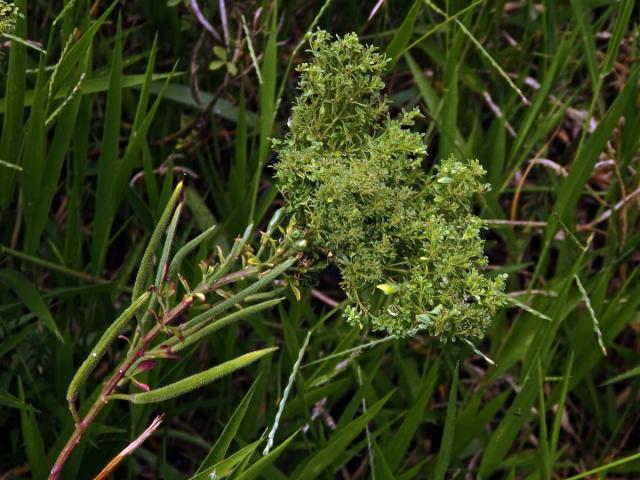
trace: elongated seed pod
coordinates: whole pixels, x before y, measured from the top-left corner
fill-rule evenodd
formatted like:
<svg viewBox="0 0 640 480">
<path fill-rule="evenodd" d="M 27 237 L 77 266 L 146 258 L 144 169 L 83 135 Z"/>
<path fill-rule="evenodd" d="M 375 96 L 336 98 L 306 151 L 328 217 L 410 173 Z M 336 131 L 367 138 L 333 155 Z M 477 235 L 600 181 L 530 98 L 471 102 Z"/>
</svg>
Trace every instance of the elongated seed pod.
<svg viewBox="0 0 640 480">
<path fill-rule="evenodd" d="M 284 218 L 286 211 L 286 207 L 281 207 L 274 213 L 269 222 L 266 231 L 267 235 L 271 235 L 280 224 Z"/>
<path fill-rule="evenodd" d="M 277 346 L 260 350 L 246 354 L 202 372 L 191 376 L 166 386 L 146 392 L 132 394 L 130 397 L 131 402 L 137 404 L 143 404 L 161 402 L 182 395 L 200 387 L 204 386 L 234 371 L 244 367 L 256 361 L 265 355 L 277 350 Z"/>
<path fill-rule="evenodd" d="M 176 208 L 168 228 L 167 229 L 167 236 L 164 244 L 159 263 L 158 264 L 155 285 L 158 289 L 161 289 L 167 272 L 169 256 L 173 242 L 178 221 L 180 216 L 183 204 L 179 203 Z"/>
<path fill-rule="evenodd" d="M 168 341 L 163 344 L 170 347 L 172 352 L 177 352 L 197 342 L 201 339 L 222 328 L 232 323 L 247 317 L 260 311 L 268 309 L 273 307 L 280 303 L 285 297 L 280 297 L 249 306 L 219 319 L 203 328 L 197 329 L 197 326 L 190 330 L 184 331 L 184 338 L 182 341 L 176 336 L 171 337 Z"/>
<path fill-rule="evenodd" d="M 207 279 L 208 285 L 212 285 L 229 271 L 233 262 L 249 239 L 253 230 L 253 226 L 251 223 L 245 230 L 243 236 L 235 241 L 229 253 L 223 262 L 212 276 Z"/>
<path fill-rule="evenodd" d="M 76 372 L 68 388 L 67 395 L 67 399 L 70 403 L 76 400 L 78 390 L 95 368 L 104 355 L 111 342 L 115 339 L 120 331 L 133 316 L 146 302 L 151 292 L 146 292 L 136 299 L 106 330 L 97 343 L 92 351 Z"/>
<path fill-rule="evenodd" d="M 282 273 L 295 263 L 296 258 L 290 258 L 281 264 L 268 271 L 264 276 L 236 294 L 229 298 L 215 305 L 210 309 L 195 317 L 184 325 L 185 329 L 204 322 L 205 322 L 222 312 L 238 304 L 250 295 L 258 291 L 273 281 Z"/>
<path fill-rule="evenodd" d="M 183 204 L 179 203 L 175 210 L 170 224 L 167 229 L 167 236 L 161 255 L 160 260 L 157 267 L 157 271 L 155 281 L 156 292 L 153 293 L 147 309 L 145 313 L 140 320 L 140 324 L 143 331 L 158 300 L 158 292 L 162 290 L 166 276 L 166 268 L 177 225 L 181 212 Z M 137 342 L 138 336 L 138 332 L 135 333 L 133 345 Z"/>
<path fill-rule="evenodd" d="M 163 234 L 169 222 L 171 216 L 179 200 L 183 187 L 182 181 L 177 185 L 164 210 L 152 234 L 144 254 L 138 271 L 136 277 L 133 289 L 133 298 L 137 298 L 142 290 L 144 290 L 144 285 L 151 270 L 152 266 L 152 261 Z"/>
<path fill-rule="evenodd" d="M 183 259 L 202 243 L 210 238 L 216 232 L 218 227 L 214 225 L 197 236 L 188 242 L 176 252 L 171 262 L 169 269 L 169 277 L 174 278 L 177 274 L 180 268 Z"/>
</svg>

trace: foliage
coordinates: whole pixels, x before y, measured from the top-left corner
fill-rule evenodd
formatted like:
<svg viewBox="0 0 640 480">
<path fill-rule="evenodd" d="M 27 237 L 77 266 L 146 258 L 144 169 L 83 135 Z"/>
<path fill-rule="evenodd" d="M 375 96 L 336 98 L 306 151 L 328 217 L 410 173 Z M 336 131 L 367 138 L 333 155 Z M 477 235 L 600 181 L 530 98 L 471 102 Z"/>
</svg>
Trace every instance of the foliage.
<svg viewBox="0 0 640 480">
<path fill-rule="evenodd" d="M 6 2 L 3 0 L 0 3 L 0 34 L 11 34 L 15 27 L 16 22 L 16 18 L 19 13 L 19 11 L 15 4 Z"/>
<path fill-rule="evenodd" d="M 300 64 L 299 92 L 292 110 L 289 134 L 284 142 L 274 142 L 280 158 L 275 170 L 279 185 L 290 210 L 313 241 L 313 246 L 339 267 L 350 303 L 347 307 L 347 320 L 353 324 L 372 323 L 374 330 L 384 330 L 393 336 L 413 335 L 424 329 L 445 340 L 458 337 L 482 337 L 498 307 L 504 304 L 502 292 L 506 275 L 490 279 L 481 273 L 487 263 L 479 233 L 483 222 L 471 212 L 472 194 L 484 192 L 487 187 L 477 179 L 485 173 L 477 159 L 466 164 L 449 157 L 437 166 L 437 174 L 429 176 L 421 169 L 426 150 L 421 135 L 404 128 L 412 125 L 419 111 L 406 112 L 396 119 L 390 117 L 388 100 L 382 93 L 384 83 L 381 78 L 388 60 L 373 47 L 363 46 L 354 33 L 331 42 L 328 32 L 318 31 L 309 39 L 313 62 Z M 390 298 L 381 308 L 372 307 L 375 286 Z"/>
<path fill-rule="evenodd" d="M 117 393 L 128 397 L 110 400 L 69 457 L 62 478 L 95 478 L 103 465 L 112 465 L 114 478 L 183 478 L 295 479 L 550 478 L 640 478 L 640 456 L 637 452 L 640 379 L 637 320 L 640 307 L 638 186 L 640 169 L 637 1 L 516 2 L 443 0 L 202 2 L 192 1 L 123 2 L 11 0 L 19 10 L 11 36 L 0 35 L 0 425 L 0 477 L 45 479 L 76 425 L 65 397 L 76 372 L 88 373 L 77 391 L 78 415 L 83 418 L 127 352 L 137 319 L 122 320 L 156 280 L 159 265 L 169 263 L 165 295 L 175 286 L 174 302 L 202 280 L 201 261 L 217 269 L 251 222 L 255 227 L 232 269 L 250 266 L 296 230 L 282 217 L 283 200 L 273 179 L 271 138 L 284 138 L 297 93 L 294 66 L 309 60 L 306 38 L 319 28 L 340 35 L 355 31 L 363 43 L 378 46 L 391 61 L 377 74 L 384 81 L 390 120 L 401 121 L 404 112 L 421 111 L 399 133 L 421 132 L 430 155 L 415 172 L 416 183 L 450 190 L 451 184 L 433 182 L 453 155 L 464 168 L 476 169 L 464 159 L 477 158 L 492 189 L 473 195 L 473 213 L 482 220 L 483 251 L 489 260 L 482 274 L 494 278 L 506 273 L 506 307 L 497 311 L 482 340 L 441 342 L 426 331 L 401 339 L 348 325 L 339 263 L 327 260 L 314 238 L 315 259 L 301 256 L 287 272 L 183 341 L 177 333 L 180 327 L 254 284 L 256 277 L 233 282 L 207 295 L 155 340 L 170 343 L 177 358 L 158 358 L 145 364 Z M 162 254 L 167 231 L 155 231 L 178 181 L 184 180 L 183 206 L 166 263 Z M 398 273 L 387 268 L 381 282 L 368 287 L 367 303 L 377 310 L 398 300 Z M 275 347 L 279 349 L 195 390 L 181 380 L 211 380 L 227 370 L 225 362 Z M 162 395 L 185 394 L 156 403 L 130 402 L 130 393 L 143 394 L 145 385 Z M 81 367 L 98 345 L 102 358 L 93 366 Z M 112 339 L 114 318 L 125 323 L 105 349 L 101 339 Z M 210 71 L 209 66 L 223 58 L 227 65 Z M 310 285 L 304 270 L 316 272 Z"/>
</svg>

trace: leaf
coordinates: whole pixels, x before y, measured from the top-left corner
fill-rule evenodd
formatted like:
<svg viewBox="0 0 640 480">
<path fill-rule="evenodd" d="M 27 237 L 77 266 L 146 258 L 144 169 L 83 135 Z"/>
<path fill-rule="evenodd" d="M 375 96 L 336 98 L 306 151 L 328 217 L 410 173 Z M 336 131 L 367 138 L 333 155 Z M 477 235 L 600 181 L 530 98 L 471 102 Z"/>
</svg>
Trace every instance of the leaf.
<svg viewBox="0 0 640 480">
<path fill-rule="evenodd" d="M 438 378 L 440 364 L 437 362 L 425 373 L 424 377 L 421 381 L 422 385 L 411 408 L 407 411 L 397 432 L 384 451 L 390 467 L 395 471 L 401 466 L 403 460 L 406 456 L 412 440 L 421 425 L 426 407 L 433 394 Z"/>
<path fill-rule="evenodd" d="M 11 408 L 20 409 L 30 409 L 31 407 L 26 403 L 22 400 L 18 398 L 6 391 L 0 390 L 0 405 Z"/>
<path fill-rule="evenodd" d="M 591 175 L 595 164 L 599 158 L 606 144 L 610 139 L 613 130 L 618 123 L 618 119 L 633 96 L 637 85 L 639 67 L 635 67 L 627 80 L 623 89 L 618 95 L 599 123 L 595 130 L 587 140 L 580 147 L 573 162 L 569 175 L 566 177 L 558 191 L 560 192 L 556 201 L 555 208 L 560 218 L 565 224 L 570 225 L 575 224 L 575 211 L 578 199 L 587 181 Z M 546 235 L 547 237 L 555 233 L 558 221 L 556 220 L 548 224 Z"/>
<path fill-rule="evenodd" d="M 23 132 L 23 119 L 24 109 L 23 104 L 25 92 L 26 66 L 27 56 L 25 46 L 17 42 L 12 42 L 9 49 L 8 68 L 6 83 L 5 96 L 0 102 L 4 102 L 5 108 L 0 139 L 0 159 L 7 161 L 12 159 L 16 164 L 19 160 L 19 153 Z M 15 172 L 0 169 L 0 209 L 4 208 L 12 200 L 15 187 Z M 26 36 L 26 15 L 20 15 L 17 19 L 15 33 L 20 36 Z M 25 12 L 26 0 L 17 0 L 15 4 L 21 12 Z"/>
<path fill-rule="evenodd" d="M 14 270 L 0 270 L 0 281 L 9 287 L 31 312 L 60 340 L 60 342 L 64 343 L 63 337 L 56 324 L 46 304 L 34 286 L 29 281 L 26 277 L 19 272 Z"/>
<path fill-rule="evenodd" d="M 375 476 L 376 480 L 393 480 L 395 478 L 387 460 L 383 452 L 373 438 L 372 440 L 373 449 L 374 455 L 373 461 L 375 472 Z"/>
<path fill-rule="evenodd" d="M 271 14 L 270 24 L 268 28 L 268 36 L 263 58 L 262 73 L 263 82 L 260 86 L 260 95 L 259 139 L 258 158 L 253 180 L 253 186 L 250 193 L 251 199 L 250 220 L 254 217 L 259 190 L 259 186 L 262 175 L 262 170 L 271 149 L 271 138 L 275 109 L 276 82 L 277 72 L 277 45 L 276 41 L 277 33 L 277 21 L 278 13 L 276 10 L 277 3 L 276 3 Z"/>
<path fill-rule="evenodd" d="M 256 388 L 262 377 L 258 377 L 253 383 L 251 387 L 235 410 L 231 417 L 226 423 L 222 432 L 195 473 L 199 473 L 221 461 L 226 454 L 231 442 L 235 437 L 255 392 Z"/>
<path fill-rule="evenodd" d="M 115 173 L 119 167 L 119 154 L 122 99 L 122 71 L 123 67 L 122 54 L 122 41 L 121 16 L 119 15 L 110 71 L 110 77 L 103 123 L 103 130 L 101 144 L 101 152 L 98 162 L 98 170 L 93 223 L 91 249 L 91 270 L 94 275 L 100 275 L 103 269 L 113 217 L 114 192 L 117 186 Z"/>
<path fill-rule="evenodd" d="M 226 65 L 226 61 L 224 60 L 215 60 L 210 62 L 208 67 L 210 71 L 214 71 Z"/>
<path fill-rule="evenodd" d="M 216 56 L 225 63 L 227 59 L 227 52 L 225 48 L 219 45 L 217 45 L 213 47 L 213 51 Z"/>
<path fill-rule="evenodd" d="M 58 186 L 64 160 L 67 155 L 70 143 L 75 131 L 75 127 L 80 105 L 82 99 L 80 95 L 72 92 L 68 98 L 64 99 L 60 106 L 56 109 L 57 115 L 55 131 L 46 158 L 42 179 L 38 189 L 38 193 L 33 210 L 26 225 L 25 250 L 29 252 L 35 252 L 40 243 L 40 239 L 49 219 L 51 207 Z M 75 73 L 74 80 L 78 81 L 78 87 L 81 92 L 84 77 L 87 73 L 89 56 L 87 55 Z"/>
<path fill-rule="evenodd" d="M 399 285 L 388 283 L 382 283 L 384 284 L 379 284 L 375 287 L 380 290 L 386 295 L 391 295 L 399 291 L 400 289 Z"/>
<path fill-rule="evenodd" d="M 298 480 L 311 480 L 315 478 L 332 465 L 335 459 L 344 453 L 347 448 L 352 442 L 365 428 L 368 424 L 379 412 L 395 391 L 391 391 L 384 397 L 373 405 L 362 415 L 351 422 L 344 428 L 332 436 L 328 444 L 297 469 L 291 479 Z"/>
<path fill-rule="evenodd" d="M 299 432 L 299 429 L 267 455 L 262 457 L 245 471 L 233 479 L 236 480 L 253 480 L 263 474 L 263 470 L 273 464 L 295 438 Z"/>
<path fill-rule="evenodd" d="M 20 175 L 20 184 L 24 206 L 24 218 L 27 231 L 31 231 L 32 221 L 36 214 L 35 210 L 40 194 L 40 188 L 46 167 L 46 131 L 45 127 L 46 115 L 46 105 L 47 101 L 45 83 L 45 58 L 41 55 L 36 82 L 36 88 L 37 92 L 30 113 L 25 132 L 22 160 L 22 171 Z M 34 255 L 36 246 L 31 243 L 28 237 L 25 241 L 25 253 Z"/>
<path fill-rule="evenodd" d="M 456 426 L 456 417 L 457 405 L 456 405 L 459 374 L 459 366 L 456 365 L 453 376 L 444 426 L 444 430 L 439 452 L 437 458 L 433 479 L 438 480 L 444 480 L 451 458 Z"/>
<path fill-rule="evenodd" d="M 33 479 L 43 479 L 47 477 L 47 460 L 44 445 L 41 434 L 38 428 L 38 424 L 34 416 L 34 411 L 30 408 L 24 408 L 20 410 L 20 419 L 22 432 L 27 458 Z M 24 391 L 21 379 L 19 379 L 19 400 L 24 403 L 25 399 Z"/>
<path fill-rule="evenodd" d="M 623 373 L 616 376 L 612 378 L 601 384 L 603 386 L 609 385 L 615 383 L 640 375 L 640 365 L 632 368 Z"/>
<path fill-rule="evenodd" d="M 404 19 L 402 23 L 396 30 L 392 39 L 388 45 L 385 53 L 387 57 L 391 59 L 388 67 L 389 71 L 398 61 L 401 55 L 408 43 L 412 35 L 416 19 L 422 5 L 422 1 L 419 0 L 415 0 Z"/>
<path fill-rule="evenodd" d="M 260 439 L 250 444 L 233 454 L 229 457 L 193 476 L 188 480 L 205 480 L 225 478 L 233 473 L 233 469 L 252 455 L 253 455 L 257 447 L 264 440 L 261 437 Z"/>
</svg>

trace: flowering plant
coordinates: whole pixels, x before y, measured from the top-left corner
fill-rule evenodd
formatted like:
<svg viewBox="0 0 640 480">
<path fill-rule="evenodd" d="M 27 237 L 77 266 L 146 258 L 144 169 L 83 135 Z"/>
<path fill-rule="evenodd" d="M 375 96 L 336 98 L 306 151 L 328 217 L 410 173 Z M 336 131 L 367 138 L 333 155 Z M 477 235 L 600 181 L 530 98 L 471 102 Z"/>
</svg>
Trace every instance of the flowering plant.
<svg viewBox="0 0 640 480">
<path fill-rule="evenodd" d="M 485 173 L 478 161 L 460 162 L 453 158 L 444 159 L 436 168 L 436 174 L 429 175 L 421 168 L 427 151 L 421 134 L 408 130 L 419 111 L 403 112 L 397 119 L 391 116 L 381 77 L 389 60 L 375 48 L 362 45 L 354 33 L 332 41 L 328 32 L 318 31 L 309 39 L 313 62 L 299 65 L 299 91 L 289 123 L 290 131 L 284 140 L 274 142 L 280 158 L 275 172 L 290 213 L 294 215 L 311 243 L 314 256 L 336 264 L 341 271 L 342 285 L 350 302 L 346 309 L 347 321 L 400 336 L 411 335 L 422 329 L 445 340 L 457 337 L 482 337 L 496 309 L 504 303 L 504 276 L 490 278 L 481 273 L 487 263 L 479 233 L 484 223 L 471 212 L 472 196 L 489 188 L 478 179 Z"/>
</svg>

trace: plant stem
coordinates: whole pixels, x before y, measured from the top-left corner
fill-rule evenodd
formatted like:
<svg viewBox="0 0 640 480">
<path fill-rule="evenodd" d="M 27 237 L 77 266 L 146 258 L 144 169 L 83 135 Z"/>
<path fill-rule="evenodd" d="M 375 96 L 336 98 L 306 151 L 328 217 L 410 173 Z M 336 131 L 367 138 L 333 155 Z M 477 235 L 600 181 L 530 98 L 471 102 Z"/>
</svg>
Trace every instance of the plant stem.
<svg viewBox="0 0 640 480">
<path fill-rule="evenodd" d="M 163 330 L 167 326 L 189 309 L 199 294 L 204 294 L 215 290 L 223 286 L 243 279 L 260 272 L 257 267 L 248 267 L 226 275 L 211 285 L 204 284 L 197 288 L 189 295 L 185 295 L 179 303 L 167 312 L 163 316 L 147 334 L 143 336 L 137 345 L 128 354 L 113 374 L 105 384 L 99 396 L 81 421 L 77 422 L 75 429 L 57 458 L 49 476 L 49 480 L 55 480 L 59 479 L 62 469 L 76 446 L 80 441 L 83 435 L 107 403 L 119 384 L 143 356 L 152 342 Z"/>
<path fill-rule="evenodd" d="M 142 339 L 138 347 L 125 358 L 116 371 L 105 384 L 99 397 L 94 403 L 81 422 L 77 424 L 73 433 L 60 453 L 50 473 L 49 480 L 57 480 L 61 473 L 64 465 L 87 429 L 107 403 L 111 395 L 135 361 L 143 355 L 149 345 L 162 330 L 167 325 L 187 310 L 193 304 L 193 296 L 185 296 L 180 303 L 167 312 L 160 323 L 159 321 Z"/>
</svg>

